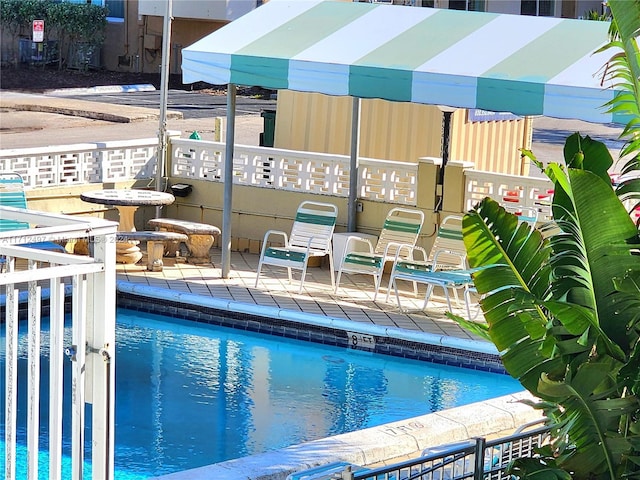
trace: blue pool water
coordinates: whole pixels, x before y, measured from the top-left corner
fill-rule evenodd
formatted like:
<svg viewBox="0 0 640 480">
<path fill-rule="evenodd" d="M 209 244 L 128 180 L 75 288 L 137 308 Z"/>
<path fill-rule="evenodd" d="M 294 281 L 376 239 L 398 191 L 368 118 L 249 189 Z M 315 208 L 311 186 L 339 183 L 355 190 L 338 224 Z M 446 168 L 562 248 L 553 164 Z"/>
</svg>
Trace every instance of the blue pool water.
<svg viewBox="0 0 640 480">
<path fill-rule="evenodd" d="M 415 361 L 241 331 L 124 310 L 117 313 L 116 402 L 116 480 L 132 480 L 170 473 L 275 449 L 319 438 L 378 425 L 519 391 L 522 387 L 509 376 Z M 43 376 L 47 375 L 48 339 L 43 334 Z M 26 337 L 20 346 L 21 362 L 26 362 Z M 4 339 L 3 335 L 0 363 L 4 371 Z M 18 394 L 24 396 L 27 382 L 24 378 Z M 4 462 L 4 446 L 0 443 L 0 463 Z M 4 417 L 0 437 L 4 438 Z M 41 445 L 46 443 L 44 431 Z"/>
</svg>

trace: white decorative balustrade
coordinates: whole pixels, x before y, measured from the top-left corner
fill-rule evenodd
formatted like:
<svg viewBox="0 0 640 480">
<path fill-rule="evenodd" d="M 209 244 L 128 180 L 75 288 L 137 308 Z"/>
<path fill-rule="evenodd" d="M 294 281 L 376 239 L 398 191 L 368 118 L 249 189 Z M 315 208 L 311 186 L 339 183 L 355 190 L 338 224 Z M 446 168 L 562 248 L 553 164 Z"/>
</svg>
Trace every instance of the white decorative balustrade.
<svg viewBox="0 0 640 480">
<path fill-rule="evenodd" d="M 154 178 L 158 139 L 139 139 L 137 140 L 53 146 L 37 148 L 0 150 L 0 171 L 16 172 L 22 176 L 27 187 L 44 187 L 120 181 L 133 179 Z"/>
<path fill-rule="evenodd" d="M 28 187 L 55 186 L 155 178 L 156 166 L 157 138 L 126 141 L 82 144 L 26 149 L 0 150 L 0 171 L 13 171 L 22 175 Z M 286 150 L 267 147 L 236 145 L 234 149 L 234 184 L 348 198 L 350 161 L 349 156 Z M 534 207 L 539 211 L 541 220 L 550 218 L 551 182 L 546 179 L 502 174 L 466 169 L 464 209 L 469 209 L 487 195 L 504 205 Z M 400 162 L 361 158 L 359 162 L 358 197 L 367 200 L 413 206 L 417 205 L 418 185 L 418 163 Z M 170 176 L 186 180 L 223 181 L 225 164 L 225 143 L 171 137 L 169 142 L 171 155 Z"/>
<path fill-rule="evenodd" d="M 348 197 L 349 183 L 350 160 L 348 156 L 296 151 L 241 145 L 235 145 L 234 150 L 234 184 L 343 197 Z M 364 158 L 360 160 L 358 186 L 360 198 L 376 201 L 415 206 L 417 199 L 418 163 L 385 161 Z M 171 176 L 187 180 L 194 179 L 222 182 L 224 175 L 225 143 L 172 138 L 171 145 L 172 159 Z"/>
<path fill-rule="evenodd" d="M 539 221 L 551 220 L 551 203 L 553 192 L 553 185 L 550 180 L 543 178 L 526 177 L 471 170 L 465 170 L 466 185 L 465 200 L 464 206 L 466 211 L 470 209 L 485 197 L 490 197 L 502 205 L 514 207 L 518 206 L 535 208 L 539 213 Z"/>
</svg>

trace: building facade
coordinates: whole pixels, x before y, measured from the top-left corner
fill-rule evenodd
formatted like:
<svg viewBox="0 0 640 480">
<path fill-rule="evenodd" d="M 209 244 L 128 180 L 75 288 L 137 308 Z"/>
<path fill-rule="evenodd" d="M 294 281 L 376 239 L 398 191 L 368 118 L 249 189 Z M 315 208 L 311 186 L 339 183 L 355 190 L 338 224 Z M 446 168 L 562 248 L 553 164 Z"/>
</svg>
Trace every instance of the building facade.
<svg viewBox="0 0 640 480">
<path fill-rule="evenodd" d="M 88 0 L 93 3 L 106 6 L 110 9 L 107 35 L 101 55 L 100 66 L 108 70 L 150 73 L 159 73 L 162 56 L 163 19 L 167 8 L 167 0 Z M 180 74 L 181 49 L 259 6 L 266 0 L 203 0 L 196 2 L 188 0 L 172 0 L 172 15 L 170 69 L 170 74 Z M 571 18 L 584 18 L 591 12 L 603 14 L 602 0 L 370 0 L 385 3 L 464 10 Z"/>
</svg>

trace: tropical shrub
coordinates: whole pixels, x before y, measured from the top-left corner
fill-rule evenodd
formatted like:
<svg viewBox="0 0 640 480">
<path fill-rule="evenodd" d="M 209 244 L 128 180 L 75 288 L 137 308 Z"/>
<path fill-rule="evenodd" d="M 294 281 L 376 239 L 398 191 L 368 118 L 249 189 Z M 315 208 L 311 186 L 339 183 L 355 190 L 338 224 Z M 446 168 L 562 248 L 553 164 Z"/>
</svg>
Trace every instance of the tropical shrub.
<svg viewBox="0 0 640 480">
<path fill-rule="evenodd" d="M 524 153 L 554 181 L 554 194 L 552 202 L 553 228 L 537 229 L 522 223 L 493 200 L 486 198 L 463 218 L 463 233 L 470 266 L 477 269 L 474 278 L 486 324 L 473 323 L 452 315 L 457 321 L 493 342 L 500 352 L 506 370 L 540 400 L 535 406 L 543 410 L 552 429 L 552 440 L 535 459 L 523 459 L 514 463 L 511 472 L 516 478 L 614 480 L 640 478 L 640 286 L 640 237 L 638 228 L 628 211 L 636 207 L 639 199 L 640 106 L 637 35 L 640 30 L 640 1 L 612 0 L 609 5 L 613 15 L 610 47 L 622 47 L 624 52 L 613 55 L 606 74 L 625 92 L 607 105 L 610 110 L 628 115 L 629 121 L 621 136 L 627 141 L 621 153 L 628 158 L 622 170 L 622 180 L 615 190 L 608 173 L 614 161 L 605 145 L 576 133 L 565 142 L 563 163 L 553 163 L 544 168 L 530 151 Z"/>
<path fill-rule="evenodd" d="M 90 57 L 93 51 L 100 48 L 104 40 L 107 23 L 107 8 L 93 4 L 82 4 L 51 0 L 0 0 L 0 23 L 5 31 L 12 36 L 12 50 L 16 50 L 15 46 L 21 35 L 30 37 L 32 21 L 40 18 L 45 21 L 45 41 L 50 39 L 57 40 L 59 51 L 58 57 L 60 60 L 59 67 L 63 66 L 63 57 L 62 53 L 66 51 L 65 46 L 70 46 L 70 52 L 68 56 L 73 57 L 78 48 L 82 49 L 81 57 Z M 87 58 L 81 58 L 80 63 L 85 69 L 88 63 Z M 17 64 L 18 57 L 13 52 L 13 56 Z"/>
</svg>

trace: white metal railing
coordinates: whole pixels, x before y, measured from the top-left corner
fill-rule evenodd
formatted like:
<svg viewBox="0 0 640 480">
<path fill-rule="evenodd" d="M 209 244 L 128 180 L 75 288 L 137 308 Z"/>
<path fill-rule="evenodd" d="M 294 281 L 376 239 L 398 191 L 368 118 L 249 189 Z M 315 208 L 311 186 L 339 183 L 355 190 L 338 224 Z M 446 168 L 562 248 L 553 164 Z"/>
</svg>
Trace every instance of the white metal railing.
<svg viewBox="0 0 640 480">
<path fill-rule="evenodd" d="M 499 174 L 469 169 L 465 170 L 466 186 L 464 206 L 466 211 L 470 210 L 473 206 L 486 197 L 490 197 L 503 205 L 512 206 L 530 207 L 536 209 L 539 213 L 538 217 L 539 221 L 546 221 L 551 219 L 551 203 L 553 192 L 553 185 L 549 179 L 544 178 L 524 177 L 515 175 Z"/>
<path fill-rule="evenodd" d="M 115 358 L 115 243 L 117 223 L 93 218 L 72 217 L 0 206 L 0 218 L 38 224 L 40 228 L 0 232 L 0 256 L 4 264 L 0 279 L 4 313 L 5 333 L 4 410 L 5 438 L 4 479 L 15 480 L 17 461 L 25 456 L 19 452 L 18 432 L 25 432 L 27 478 L 31 480 L 43 477 L 52 480 L 67 478 L 78 480 L 89 473 L 83 471 L 85 460 L 85 404 L 92 404 L 91 427 L 91 462 L 93 479 L 113 480 L 114 448 Z M 88 239 L 91 249 L 91 256 L 80 256 L 37 249 L 19 245 L 45 241 L 57 241 L 78 238 Z M 71 409 L 71 474 L 62 475 L 63 415 L 64 386 L 70 387 Z M 27 344 L 26 365 L 19 359 L 19 325 L 26 301 Z M 39 472 L 40 431 L 48 434 L 49 472 Z M 49 291 L 49 349 L 40 343 L 45 337 L 41 320 L 43 300 Z M 71 305 L 70 324 L 72 332 L 71 342 L 65 345 L 65 302 L 69 291 Z M 42 381 L 47 375 L 49 385 L 48 402 L 40 402 Z M 42 410 L 48 403 L 48 426 L 40 424 Z M 41 358 L 49 353 L 49 372 L 41 370 Z M 71 362 L 70 379 L 65 380 L 64 362 Z M 19 404 L 26 404 L 26 423 L 18 412 Z M 18 389 L 18 385 L 25 376 L 27 380 L 27 392 Z M 18 399 L 23 393 L 27 399 Z"/>
<path fill-rule="evenodd" d="M 259 187 L 345 197 L 348 197 L 350 161 L 348 156 L 239 145 L 234 145 L 234 183 Z M 359 161 L 359 174 L 358 185 L 360 198 L 377 201 L 416 206 L 417 194 L 418 163 L 414 163 L 378 160 L 362 158 Z M 177 178 L 206 180 L 214 182 L 222 182 L 224 175 L 224 165 L 225 143 L 183 139 L 171 139 L 171 176 Z"/>
</svg>

